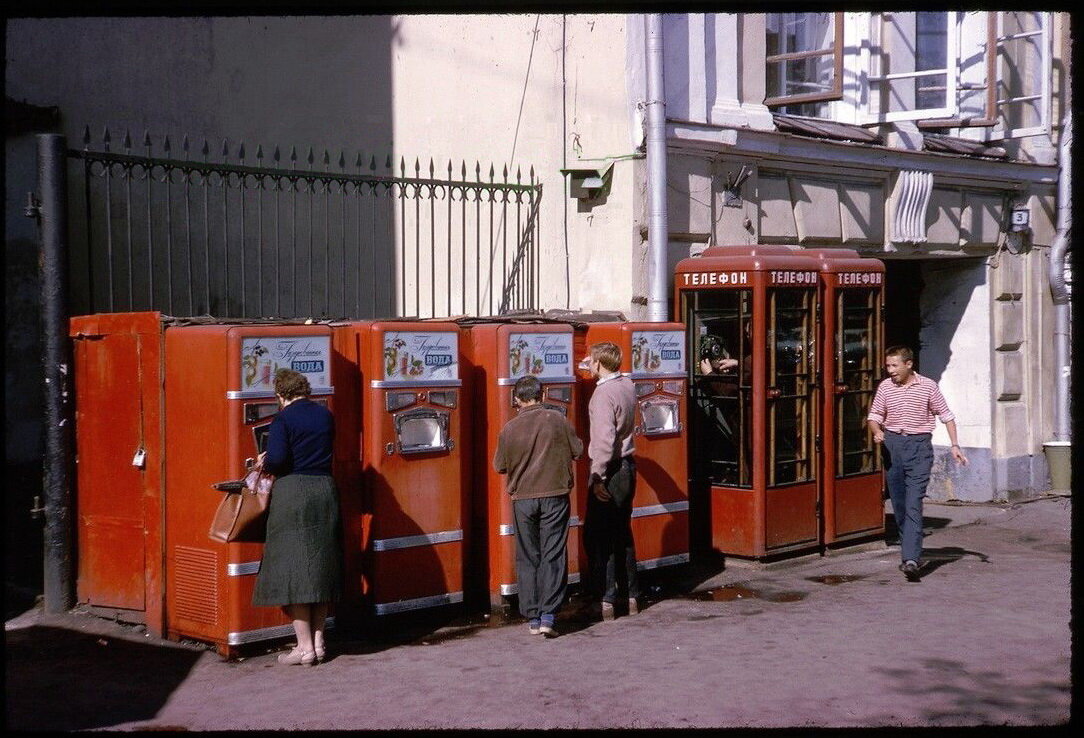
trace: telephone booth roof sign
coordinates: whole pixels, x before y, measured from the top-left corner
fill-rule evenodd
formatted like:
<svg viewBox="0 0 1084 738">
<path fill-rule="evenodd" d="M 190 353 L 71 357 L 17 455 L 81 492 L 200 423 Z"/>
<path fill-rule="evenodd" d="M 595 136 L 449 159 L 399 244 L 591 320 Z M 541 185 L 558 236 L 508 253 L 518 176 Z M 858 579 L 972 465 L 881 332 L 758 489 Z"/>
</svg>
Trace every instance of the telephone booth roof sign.
<svg viewBox="0 0 1084 738">
<path fill-rule="evenodd" d="M 700 256 L 687 258 L 679 262 L 674 270 L 677 289 L 704 288 L 746 288 L 752 286 L 756 275 L 764 274 L 770 286 L 817 286 L 818 265 L 807 251 L 791 249 L 785 246 L 734 246 L 707 248 Z"/>
</svg>

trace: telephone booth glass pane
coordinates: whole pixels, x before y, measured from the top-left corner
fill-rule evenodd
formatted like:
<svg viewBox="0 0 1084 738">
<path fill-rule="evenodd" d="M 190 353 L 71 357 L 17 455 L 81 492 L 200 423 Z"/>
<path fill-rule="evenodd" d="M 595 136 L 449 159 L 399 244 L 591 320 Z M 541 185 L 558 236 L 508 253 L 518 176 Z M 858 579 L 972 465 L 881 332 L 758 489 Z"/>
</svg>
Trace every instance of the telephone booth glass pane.
<svg viewBox="0 0 1084 738">
<path fill-rule="evenodd" d="M 689 348 L 691 378 L 689 389 L 695 451 L 692 457 L 699 466 L 693 471 L 697 478 L 709 480 L 714 485 L 748 487 L 752 484 L 751 466 L 752 452 L 751 384 L 752 380 L 752 294 L 750 290 L 713 290 L 686 294 L 686 314 L 691 344 Z"/>
<path fill-rule="evenodd" d="M 778 289 L 770 292 L 768 345 L 769 355 L 769 485 L 777 485 L 806 481 L 813 478 L 813 404 L 812 395 L 814 383 L 813 341 L 814 337 L 812 307 L 814 291 L 806 289 Z"/>
<path fill-rule="evenodd" d="M 839 476 L 873 472 L 880 469 L 880 455 L 875 452 L 872 436 L 867 427 L 866 419 L 879 375 L 879 292 L 873 289 L 842 290 L 837 297 L 837 312 L 839 319 L 836 338 L 837 352 L 836 374 L 839 382 L 847 388 L 836 396 L 837 472 Z"/>
</svg>

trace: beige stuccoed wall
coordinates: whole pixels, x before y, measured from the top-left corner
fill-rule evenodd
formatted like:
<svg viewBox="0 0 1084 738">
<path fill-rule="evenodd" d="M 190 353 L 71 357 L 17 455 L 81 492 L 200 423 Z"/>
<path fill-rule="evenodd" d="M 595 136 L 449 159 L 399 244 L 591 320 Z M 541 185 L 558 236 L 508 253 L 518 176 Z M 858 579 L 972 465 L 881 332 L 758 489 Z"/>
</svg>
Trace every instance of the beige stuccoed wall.
<svg viewBox="0 0 1084 738">
<path fill-rule="evenodd" d="M 605 14 L 551 15 L 424 15 L 396 17 L 392 47 L 393 133 L 396 156 L 433 156 L 439 176 L 451 158 L 456 177 L 463 159 L 472 175 L 476 159 L 487 176 L 490 163 L 496 165 L 499 180 L 504 163 L 520 169 L 525 181 L 532 166 L 543 187 L 541 218 L 541 308 L 628 309 L 632 294 L 632 247 L 633 159 L 618 159 L 614 164 L 610 191 L 605 201 L 588 207 L 567 196 L 561 168 L 605 167 L 607 158 L 633 154 L 625 82 L 625 16 Z"/>
</svg>

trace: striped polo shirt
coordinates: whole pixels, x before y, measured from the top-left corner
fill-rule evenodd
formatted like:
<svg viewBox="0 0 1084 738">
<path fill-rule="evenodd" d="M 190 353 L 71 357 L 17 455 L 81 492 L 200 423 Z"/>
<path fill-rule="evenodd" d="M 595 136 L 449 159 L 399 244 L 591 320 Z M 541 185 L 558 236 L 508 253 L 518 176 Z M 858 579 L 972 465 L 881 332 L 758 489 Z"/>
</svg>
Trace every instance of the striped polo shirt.
<svg viewBox="0 0 1084 738">
<path fill-rule="evenodd" d="M 944 423 L 954 420 L 955 416 L 950 410 L 936 382 L 917 373 L 912 373 L 911 381 L 905 385 L 897 385 L 890 376 L 879 384 L 870 407 L 868 420 L 879 423 L 888 431 L 906 434 L 931 433 L 935 428 L 935 415 Z"/>
</svg>

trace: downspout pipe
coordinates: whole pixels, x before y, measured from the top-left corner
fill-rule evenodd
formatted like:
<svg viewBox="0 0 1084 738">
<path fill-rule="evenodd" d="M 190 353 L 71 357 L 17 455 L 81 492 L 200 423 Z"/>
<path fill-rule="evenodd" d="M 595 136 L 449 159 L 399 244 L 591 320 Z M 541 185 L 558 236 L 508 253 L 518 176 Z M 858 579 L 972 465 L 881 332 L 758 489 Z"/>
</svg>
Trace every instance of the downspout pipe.
<svg viewBox="0 0 1084 738">
<path fill-rule="evenodd" d="M 1065 271 L 1071 239 L 1072 220 L 1071 201 L 1072 114 L 1070 110 L 1063 121 L 1062 136 L 1059 148 L 1059 176 L 1057 194 L 1056 238 L 1052 246 L 1049 268 L 1049 280 L 1054 306 L 1055 400 L 1054 441 L 1071 441 L 1070 391 L 1071 350 L 1070 341 L 1070 290 L 1065 278 Z"/>
<path fill-rule="evenodd" d="M 28 214 L 39 218 L 41 240 L 40 264 L 41 274 L 41 323 L 43 346 L 45 445 L 43 489 L 45 524 L 43 534 L 43 590 L 45 612 L 55 614 L 67 611 L 75 605 L 74 523 L 72 492 L 73 425 L 71 402 L 71 365 L 68 337 L 68 276 L 66 139 L 58 134 L 37 135 L 40 201 L 28 209 Z"/>
<path fill-rule="evenodd" d="M 647 88 L 646 147 L 648 210 L 648 250 L 647 321 L 652 322 L 665 322 L 668 318 L 667 296 L 668 292 L 667 253 L 668 249 L 667 180 L 667 148 L 664 80 L 663 27 L 661 14 L 647 14 L 646 19 L 646 54 Z"/>
</svg>

